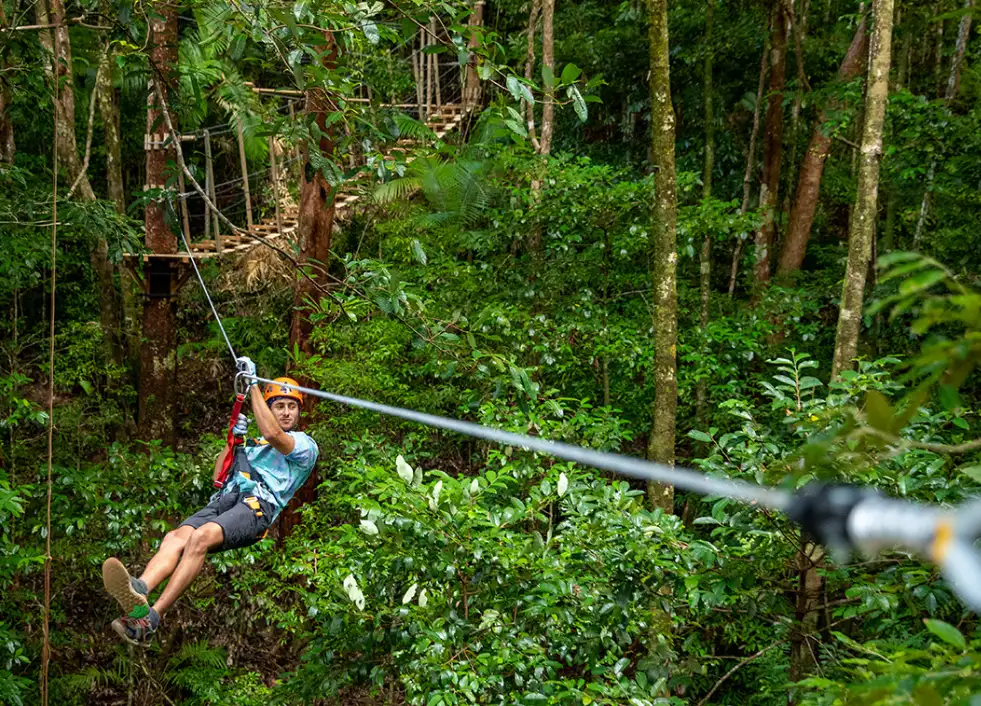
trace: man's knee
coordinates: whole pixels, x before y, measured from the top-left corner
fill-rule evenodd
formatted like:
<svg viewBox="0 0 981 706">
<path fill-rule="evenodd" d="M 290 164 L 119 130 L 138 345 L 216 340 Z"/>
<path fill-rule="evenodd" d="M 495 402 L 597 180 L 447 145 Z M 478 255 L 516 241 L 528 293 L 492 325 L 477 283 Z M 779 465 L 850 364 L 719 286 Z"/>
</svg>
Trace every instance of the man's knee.
<svg viewBox="0 0 981 706">
<path fill-rule="evenodd" d="M 183 525 L 167 533 L 163 539 L 162 548 L 165 546 L 172 549 L 183 550 L 194 532 L 194 528 L 187 525 Z"/>
<path fill-rule="evenodd" d="M 207 523 L 200 528 L 193 531 L 188 541 L 186 550 L 192 553 L 205 554 L 212 548 L 221 545 L 223 538 L 223 530 L 217 523 Z"/>
</svg>

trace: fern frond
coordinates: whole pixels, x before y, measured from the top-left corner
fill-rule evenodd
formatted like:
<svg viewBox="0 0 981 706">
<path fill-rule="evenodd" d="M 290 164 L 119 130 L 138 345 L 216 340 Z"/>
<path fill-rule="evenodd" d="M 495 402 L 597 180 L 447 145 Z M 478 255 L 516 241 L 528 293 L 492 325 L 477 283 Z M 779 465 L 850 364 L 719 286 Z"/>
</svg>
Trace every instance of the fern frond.
<svg viewBox="0 0 981 706">
<path fill-rule="evenodd" d="M 398 134 L 398 138 L 426 141 L 431 141 L 435 139 L 435 134 L 428 125 L 413 118 L 404 113 L 399 112 L 393 115 L 392 119 Z"/>
<path fill-rule="evenodd" d="M 405 176 L 378 185 L 373 192 L 372 197 L 375 202 L 379 204 L 386 204 L 408 198 L 423 187 L 419 178 L 414 176 Z"/>
<path fill-rule="evenodd" d="M 226 654 L 222 648 L 212 647 L 204 640 L 184 644 L 176 655 L 172 657 L 168 663 L 170 667 L 185 664 L 221 669 L 226 667 Z"/>
</svg>

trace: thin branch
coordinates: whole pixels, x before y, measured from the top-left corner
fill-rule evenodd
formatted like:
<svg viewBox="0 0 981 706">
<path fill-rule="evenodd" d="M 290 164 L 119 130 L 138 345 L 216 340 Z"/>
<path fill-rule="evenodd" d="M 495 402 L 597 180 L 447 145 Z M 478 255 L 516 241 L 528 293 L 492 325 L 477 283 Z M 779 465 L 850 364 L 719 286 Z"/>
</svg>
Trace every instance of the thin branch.
<svg viewBox="0 0 981 706">
<path fill-rule="evenodd" d="M 107 42 L 105 49 L 98 65 L 95 82 L 90 99 L 87 131 L 85 152 L 83 162 L 76 177 L 67 194 L 66 199 L 70 200 L 79 185 L 86 175 L 90 160 L 96 102 L 98 92 L 99 78 L 103 71 L 108 68 L 107 60 L 111 45 Z"/>
<path fill-rule="evenodd" d="M 788 640 L 780 640 L 761 650 L 751 656 L 744 659 L 728 671 L 697 704 L 697 706 L 703 706 L 721 685 L 726 681 L 738 670 L 747 664 L 753 661 L 772 649 L 786 643 Z"/>
<path fill-rule="evenodd" d="M 803 56 L 801 41 L 801 33 L 795 20 L 793 9 L 788 0 L 784 1 L 783 10 L 786 15 L 789 22 L 794 41 L 796 58 L 798 79 L 804 89 L 809 92 L 813 91 L 811 87 L 804 71 Z"/>
</svg>

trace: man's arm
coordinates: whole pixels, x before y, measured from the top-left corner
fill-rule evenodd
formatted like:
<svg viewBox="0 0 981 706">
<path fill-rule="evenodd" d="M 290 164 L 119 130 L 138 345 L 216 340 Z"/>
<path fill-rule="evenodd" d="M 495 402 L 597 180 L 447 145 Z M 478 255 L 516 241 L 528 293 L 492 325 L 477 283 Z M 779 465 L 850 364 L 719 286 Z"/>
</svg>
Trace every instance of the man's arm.
<svg viewBox="0 0 981 706">
<path fill-rule="evenodd" d="M 251 402 L 256 424 L 265 440 L 283 455 L 287 455 L 293 451 L 295 443 L 293 437 L 288 433 L 282 430 L 264 399 L 258 385 L 253 385 L 251 389 Z"/>
<path fill-rule="evenodd" d="M 221 471 L 224 460 L 232 448 L 226 444 L 224 448 L 217 457 L 215 461 L 213 475 L 213 482 L 216 481 Z"/>
</svg>

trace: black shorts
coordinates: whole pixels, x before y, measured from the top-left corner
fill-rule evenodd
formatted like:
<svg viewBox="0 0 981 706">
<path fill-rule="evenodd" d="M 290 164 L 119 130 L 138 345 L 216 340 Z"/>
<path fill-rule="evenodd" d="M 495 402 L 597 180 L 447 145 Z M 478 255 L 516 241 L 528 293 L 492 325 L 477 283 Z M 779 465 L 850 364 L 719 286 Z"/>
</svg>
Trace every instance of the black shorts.
<svg viewBox="0 0 981 706">
<path fill-rule="evenodd" d="M 217 524 L 223 529 L 223 543 L 213 551 L 223 551 L 251 546 L 265 537 L 274 517 L 274 508 L 264 500 L 254 495 L 243 495 L 236 486 L 228 489 L 221 496 L 183 521 L 180 526 L 188 526 L 198 529 L 210 521 Z"/>
</svg>

